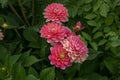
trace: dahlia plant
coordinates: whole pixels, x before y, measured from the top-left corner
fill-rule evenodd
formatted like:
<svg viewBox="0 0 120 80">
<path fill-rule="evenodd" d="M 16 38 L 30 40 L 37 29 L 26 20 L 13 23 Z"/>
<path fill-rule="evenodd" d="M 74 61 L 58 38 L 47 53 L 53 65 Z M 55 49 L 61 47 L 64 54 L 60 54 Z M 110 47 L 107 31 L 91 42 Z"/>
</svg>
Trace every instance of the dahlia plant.
<svg viewBox="0 0 120 80">
<path fill-rule="evenodd" d="M 76 62 L 81 63 L 85 61 L 88 55 L 88 49 L 82 40 L 80 40 L 80 37 L 76 36 L 77 35 L 73 32 L 69 30 L 63 26 L 62 27 L 62 22 L 66 21 L 68 18 L 68 14 L 67 10 L 68 11 L 62 4 L 58 3 L 51 3 L 53 4 L 49 4 L 45 9 L 44 16 L 44 18 L 48 19 L 45 21 L 50 21 L 51 19 L 51 22 L 48 22 L 46 26 L 45 24 L 40 31 L 41 35 L 41 37 L 46 38 L 48 43 L 50 43 L 54 46 L 52 50 L 51 48 L 51 53 L 49 57 L 49 59 L 51 62 L 51 64 L 56 66 L 57 67 L 61 67 L 59 68 L 64 69 L 69 66 L 70 66 L 72 62 Z M 75 25 L 77 26 L 81 26 L 79 29 L 82 30 L 83 28 L 82 26 L 80 22 L 79 22 Z M 59 45 L 58 44 L 62 46 L 57 46 L 55 45 Z M 58 49 L 59 48 L 61 49 Z"/>
</svg>

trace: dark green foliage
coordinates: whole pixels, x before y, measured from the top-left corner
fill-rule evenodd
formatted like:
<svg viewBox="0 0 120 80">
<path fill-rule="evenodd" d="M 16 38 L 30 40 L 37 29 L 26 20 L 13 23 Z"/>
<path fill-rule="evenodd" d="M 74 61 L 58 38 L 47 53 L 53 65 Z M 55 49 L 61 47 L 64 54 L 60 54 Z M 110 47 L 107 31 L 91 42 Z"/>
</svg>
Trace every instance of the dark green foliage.
<svg viewBox="0 0 120 80">
<path fill-rule="evenodd" d="M 0 80 L 120 80 L 120 0 L 0 0 L 0 28 L 3 31 L 5 36 L 3 41 L 0 41 Z M 76 23 L 78 21 L 82 21 L 81 22 L 85 28 L 83 31 L 77 31 L 76 33 L 80 35 L 81 35 L 81 39 L 85 42 L 89 49 L 89 55 L 86 61 L 81 64 L 73 63 L 73 65 L 65 70 L 61 70 L 50 65 L 50 61 L 48 60 L 48 56 L 50 53 L 49 47 L 50 48 L 49 44 L 47 44 L 46 40 L 40 37 L 39 31 L 44 23 L 45 23 L 45 19 L 43 17 L 43 12 L 45 8 L 49 3 L 53 3 L 54 2 L 58 2 L 64 4 L 67 9 L 68 9 L 69 15 L 69 21 L 64 24 L 66 26 L 72 29 Z M 4 30 L 1 26 L 3 23 L 7 23 L 9 25 L 8 29 Z"/>
</svg>

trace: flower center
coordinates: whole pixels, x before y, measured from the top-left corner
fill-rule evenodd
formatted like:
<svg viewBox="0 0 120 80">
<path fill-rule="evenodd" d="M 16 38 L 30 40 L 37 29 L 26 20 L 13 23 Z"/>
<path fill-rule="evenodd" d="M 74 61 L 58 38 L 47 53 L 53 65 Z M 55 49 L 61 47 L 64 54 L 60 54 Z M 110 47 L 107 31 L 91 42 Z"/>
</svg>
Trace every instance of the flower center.
<svg viewBox="0 0 120 80">
<path fill-rule="evenodd" d="M 52 26 L 51 29 L 53 31 L 57 30 L 56 29 L 56 27 Z"/>
<path fill-rule="evenodd" d="M 65 54 L 63 53 L 61 53 L 60 56 L 61 59 L 65 58 Z"/>
<path fill-rule="evenodd" d="M 80 26 L 76 26 L 77 29 L 80 29 Z"/>
<path fill-rule="evenodd" d="M 54 12 L 57 12 L 61 9 L 58 8 L 53 9 L 56 11 Z"/>
</svg>

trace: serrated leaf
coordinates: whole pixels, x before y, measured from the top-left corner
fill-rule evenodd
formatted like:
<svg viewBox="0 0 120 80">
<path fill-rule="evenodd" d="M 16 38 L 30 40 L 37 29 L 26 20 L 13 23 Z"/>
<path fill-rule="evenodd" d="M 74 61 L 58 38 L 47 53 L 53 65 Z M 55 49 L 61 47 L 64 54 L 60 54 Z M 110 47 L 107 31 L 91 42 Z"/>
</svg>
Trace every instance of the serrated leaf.
<svg viewBox="0 0 120 80">
<path fill-rule="evenodd" d="M 82 32 L 83 37 L 88 40 L 91 41 L 91 37 L 88 33 Z"/>
<path fill-rule="evenodd" d="M 94 19 L 97 15 L 93 13 L 89 13 L 91 14 L 88 14 L 83 18 L 88 19 Z"/>
<path fill-rule="evenodd" d="M 102 32 L 96 32 L 93 37 L 93 39 L 96 39 L 104 35 L 103 34 Z"/>
<path fill-rule="evenodd" d="M 93 49 L 97 51 L 98 50 L 98 46 L 97 43 L 93 42 L 90 42 L 91 45 Z"/>
<path fill-rule="evenodd" d="M 103 3 L 100 8 L 100 12 L 101 16 L 106 17 L 107 17 L 107 16 L 109 9 L 109 5 L 105 3 Z"/>
<path fill-rule="evenodd" d="M 35 56 L 29 56 L 25 58 L 23 65 L 27 67 L 28 67 L 35 63 L 39 61 Z"/>
<path fill-rule="evenodd" d="M 43 69 L 40 73 L 40 79 L 43 80 L 54 80 L 55 78 L 55 68 L 54 67 L 51 67 Z"/>
<path fill-rule="evenodd" d="M 98 25 L 96 21 L 90 20 L 92 21 L 87 21 L 88 25 L 93 26 L 97 26 Z"/>
</svg>

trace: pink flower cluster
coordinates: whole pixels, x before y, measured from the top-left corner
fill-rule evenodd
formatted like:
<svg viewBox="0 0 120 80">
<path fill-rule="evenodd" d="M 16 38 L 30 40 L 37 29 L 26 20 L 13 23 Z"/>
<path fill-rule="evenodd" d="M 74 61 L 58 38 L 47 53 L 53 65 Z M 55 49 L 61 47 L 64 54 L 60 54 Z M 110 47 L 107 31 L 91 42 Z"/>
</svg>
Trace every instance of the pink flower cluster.
<svg viewBox="0 0 120 80">
<path fill-rule="evenodd" d="M 41 37 L 46 38 L 48 43 L 49 43 L 53 46 L 50 49 L 51 53 L 48 58 L 49 58 L 51 64 L 56 66 L 57 67 L 62 69 L 66 69 L 66 67 L 68 67 L 72 65 L 72 61 L 73 62 L 81 63 L 85 61 L 88 55 L 88 49 L 84 42 L 81 40 L 79 36 L 78 36 L 67 27 L 63 26 L 62 23 L 63 22 L 67 21 L 68 19 L 68 14 L 67 10 L 62 4 L 58 3 L 51 3 L 53 4 L 49 4 L 44 11 L 46 11 L 42 14 L 44 14 L 44 18 L 46 18 L 48 23 L 43 25 L 40 31 Z M 78 24 L 75 24 L 81 26 L 79 22 Z"/>
</svg>

